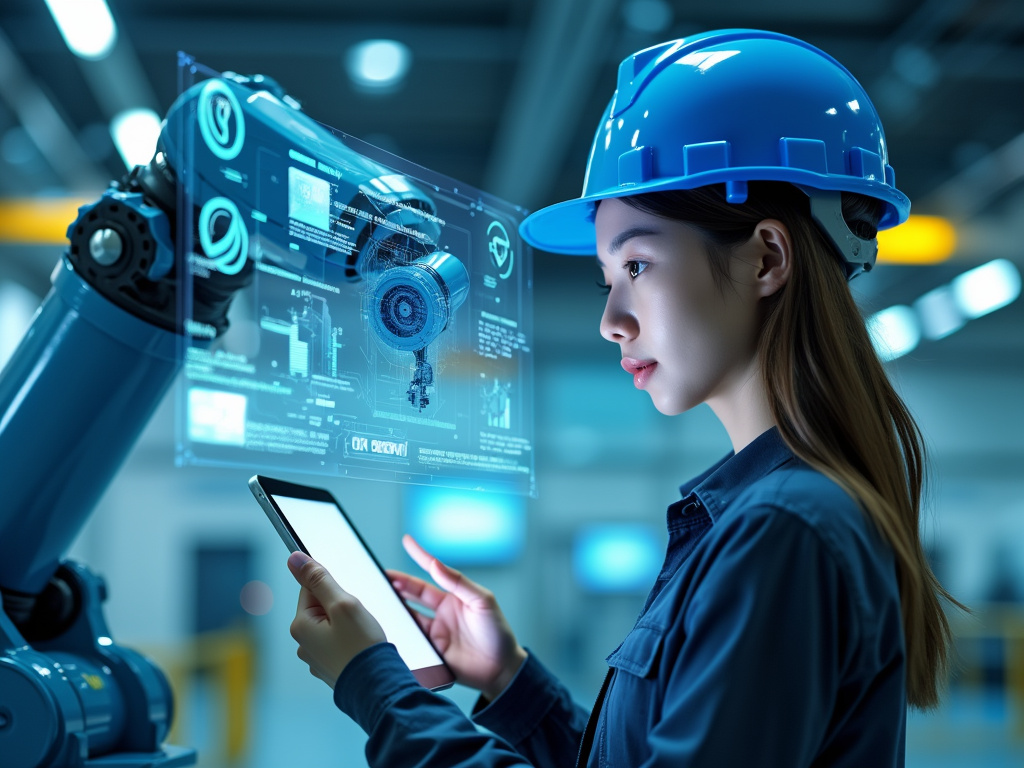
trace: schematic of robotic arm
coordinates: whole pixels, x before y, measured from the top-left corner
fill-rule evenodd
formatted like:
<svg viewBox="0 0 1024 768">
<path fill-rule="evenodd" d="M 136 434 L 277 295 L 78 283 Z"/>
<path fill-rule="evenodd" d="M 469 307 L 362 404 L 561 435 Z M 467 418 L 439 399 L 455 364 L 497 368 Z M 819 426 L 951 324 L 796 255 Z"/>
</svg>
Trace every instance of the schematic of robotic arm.
<svg viewBox="0 0 1024 768">
<path fill-rule="evenodd" d="M 52 274 L 53 287 L 0 379 L 0 599 L 0 760 L 6 768 L 142 768 L 193 764 L 195 751 L 163 745 L 174 706 L 164 674 L 144 657 L 113 642 L 100 609 L 106 590 L 99 576 L 63 558 L 181 368 L 182 337 L 198 328 L 210 339 L 224 332 L 232 298 L 253 280 L 256 262 L 271 263 L 284 270 L 313 274 L 325 264 L 343 265 L 346 280 L 363 281 L 370 327 L 381 345 L 415 356 L 408 400 L 417 409 L 427 404 L 434 376 L 425 351 L 445 329 L 469 291 L 469 275 L 457 257 L 437 247 L 441 226 L 430 197 L 406 179 L 356 153 L 304 113 L 270 79 L 227 76 L 202 81 L 183 92 L 168 113 L 156 156 L 80 211 L 68 230 L 70 246 Z M 249 239 L 246 221 L 259 225 L 260 236 Z M 316 190 L 330 184 L 328 199 L 316 199 Z"/>
<path fill-rule="evenodd" d="M 342 266 L 345 281 L 366 283 L 365 302 L 370 327 L 378 341 L 393 351 L 414 353 L 415 364 L 407 399 L 418 410 L 428 404 L 434 376 L 427 358 L 427 347 L 438 338 L 469 293 L 469 273 L 455 255 L 437 248 L 442 226 L 432 198 L 407 178 L 351 149 L 330 131 L 298 110 L 298 105 L 269 78 L 226 75 L 194 86 L 179 99 L 166 118 L 169 127 L 184 114 L 195 114 L 195 131 L 166 131 L 161 161 L 171 167 L 188 168 L 193 176 L 185 182 L 198 216 L 199 247 L 213 271 L 232 273 L 247 264 L 245 221 L 259 221 L 259 243 L 248 248 L 262 261 L 296 273 L 316 275 L 328 264 Z"/>
</svg>

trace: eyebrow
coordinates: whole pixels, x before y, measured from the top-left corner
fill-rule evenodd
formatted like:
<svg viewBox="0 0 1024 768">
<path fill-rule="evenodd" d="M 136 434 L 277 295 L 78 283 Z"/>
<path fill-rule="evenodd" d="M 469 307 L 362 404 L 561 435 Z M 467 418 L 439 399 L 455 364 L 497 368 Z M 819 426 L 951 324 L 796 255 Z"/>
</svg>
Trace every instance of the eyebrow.
<svg viewBox="0 0 1024 768">
<path fill-rule="evenodd" d="M 609 254 L 616 254 L 628 240 L 638 237 L 657 236 L 662 234 L 661 230 L 648 227 L 632 227 L 620 233 L 609 243 L 608 250 Z M 604 267 L 598 256 L 597 262 L 599 267 Z"/>
</svg>

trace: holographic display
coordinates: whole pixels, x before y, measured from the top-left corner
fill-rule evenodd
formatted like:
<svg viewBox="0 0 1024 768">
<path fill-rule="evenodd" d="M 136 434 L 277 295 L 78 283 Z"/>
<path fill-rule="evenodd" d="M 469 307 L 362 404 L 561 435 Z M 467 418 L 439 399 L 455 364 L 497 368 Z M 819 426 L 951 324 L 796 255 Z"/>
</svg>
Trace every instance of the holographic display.
<svg viewBox="0 0 1024 768">
<path fill-rule="evenodd" d="M 185 289 L 182 300 L 184 373 L 179 395 L 177 457 L 179 464 L 236 465 L 535 495 L 533 448 L 532 259 L 517 231 L 525 210 L 315 122 L 270 78 L 216 73 L 184 55 L 180 56 L 180 96 L 161 149 L 180 171 L 178 237 L 184 248 Z M 219 327 L 193 312 L 227 277 L 247 285 L 233 300 L 227 329 Z"/>
</svg>

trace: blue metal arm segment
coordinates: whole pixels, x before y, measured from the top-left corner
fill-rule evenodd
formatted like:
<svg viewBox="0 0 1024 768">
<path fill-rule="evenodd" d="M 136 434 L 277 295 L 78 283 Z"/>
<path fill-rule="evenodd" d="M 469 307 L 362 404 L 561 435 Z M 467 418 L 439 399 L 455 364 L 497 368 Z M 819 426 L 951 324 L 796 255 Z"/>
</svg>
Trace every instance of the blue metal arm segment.
<svg viewBox="0 0 1024 768">
<path fill-rule="evenodd" d="M 358 153 L 303 113 L 271 80 L 227 76 L 206 80 L 186 90 L 169 110 L 156 156 L 81 211 L 68 230 L 69 248 L 52 273 L 52 288 L 21 344 L 0 375 L 0 644 L 0 763 L 6 768 L 166 768 L 194 763 L 195 751 L 161 745 L 171 723 L 172 697 L 163 673 L 141 656 L 113 643 L 102 616 L 103 583 L 86 569 L 62 560 L 167 391 L 181 365 L 184 325 L 191 322 L 223 333 L 232 296 L 253 279 L 253 258 L 312 275 L 319 260 L 343 264 L 348 281 L 366 280 L 377 310 L 371 325 L 381 342 L 416 359 L 408 399 L 413 408 L 427 405 L 434 377 L 425 353 L 469 293 L 468 270 L 453 254 L 437 249 L 441 227 L 432 198 L 408 180 Z M 330 226 L 346 231 L 345 238 L 304 239 L 301 254 L 290 243 L 295 217 L 290 181 L 305 166 L 334 179 Z M 236 252 L 227 254 L 224 226 L 246 227 L 251 218 L 265 223 L 256 246 L 246 236 L 230 240 Z M 206 260 L 214 277 L 186 286 L 194 259 Z M 219 214 L 210 214 L 205 202 L 226 201 Z M 224 210 L 242 218 L 232 223 Z"/>
</svg>

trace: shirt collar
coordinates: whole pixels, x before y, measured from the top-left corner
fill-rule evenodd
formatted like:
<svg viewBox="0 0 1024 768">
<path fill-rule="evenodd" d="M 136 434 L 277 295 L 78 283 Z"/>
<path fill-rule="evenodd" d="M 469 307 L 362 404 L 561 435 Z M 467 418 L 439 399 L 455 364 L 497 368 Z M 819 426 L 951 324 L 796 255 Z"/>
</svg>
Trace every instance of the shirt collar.
<svg viewBox="0 0 1024 768">
<path fill-rule="evenodd" d="M 680 487 L 681 497 L 695 496 L 706 509 L 713 520 L 717 520 L 721 514 L 739 494 L 756 481 L 767 475 L 783 464 L 796 457 L 780 436 L 775 426 L 760 435 L 737 453 L 731 452 L 704 472 Z"/>
</svg>

